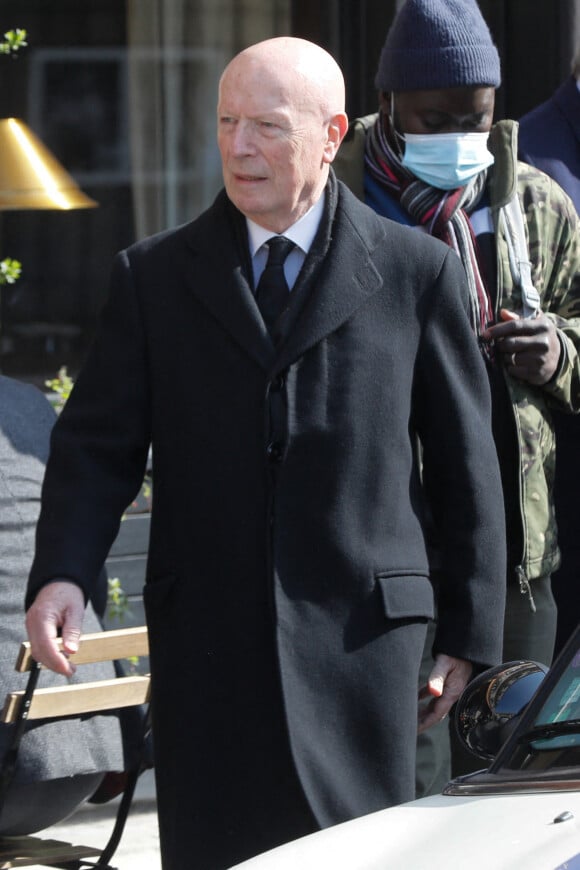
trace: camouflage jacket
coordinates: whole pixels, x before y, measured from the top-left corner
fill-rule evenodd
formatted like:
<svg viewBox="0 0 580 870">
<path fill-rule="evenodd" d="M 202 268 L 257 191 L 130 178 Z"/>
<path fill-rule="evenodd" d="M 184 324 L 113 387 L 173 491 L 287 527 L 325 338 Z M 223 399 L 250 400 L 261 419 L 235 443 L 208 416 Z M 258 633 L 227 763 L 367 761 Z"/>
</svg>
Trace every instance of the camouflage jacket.
<svg viewBox="0 0 580 870">
<path fill-rule="evenodd" d="M 575 413 L 580 411 L 580 225 L 573 203 L 557 184 L 542 172 L 517 160 L 517 121 L 500 121 L 491 130 L 488 146 L 496 161 L 488 172 L 488 194 L 495 228 L 497 256 L 497 314 L 501 306 L 516 312 L 521 308 L 520 288 L 514 284 L 509 264 L 508 247 L 499 213 L 516 191 L 524 214 L 533 282 L 540 296 L 541 308 L 556 324 L 563 349 L 558 370 L 550 383 L 539 387 L 505 376 L 513 410 L 519 445 L 519 491 L 524 551 L 516 573 L 523 591 L 529 591 L 528 580 L 550 574 L 560 564 L 552 493 L 555 468 L 555 438 L 551 412 L 553 408 Z M 373 115 L 354 121 L 334 163 L 336 174 L 360 199 L 364 200 L 364 143 L 366 132 L 378 116 Z"/>
</svg>

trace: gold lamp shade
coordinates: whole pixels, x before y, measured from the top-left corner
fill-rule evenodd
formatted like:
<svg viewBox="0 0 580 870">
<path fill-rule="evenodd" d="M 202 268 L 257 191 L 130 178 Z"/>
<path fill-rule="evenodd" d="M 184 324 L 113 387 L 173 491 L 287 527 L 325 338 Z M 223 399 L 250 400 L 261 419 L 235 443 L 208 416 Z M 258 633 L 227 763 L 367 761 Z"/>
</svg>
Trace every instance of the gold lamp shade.
<svg viewBox="0 0 580 870">
<path fill-rule="evenodd" d="M 85 195 L 73 179 L 41 141 L 21 120 L 14 118 L 0 119 L 0 210 L 33 209 L 43 209 L 64 210 L 95 207 L 97 202 Z"/>
</svg>

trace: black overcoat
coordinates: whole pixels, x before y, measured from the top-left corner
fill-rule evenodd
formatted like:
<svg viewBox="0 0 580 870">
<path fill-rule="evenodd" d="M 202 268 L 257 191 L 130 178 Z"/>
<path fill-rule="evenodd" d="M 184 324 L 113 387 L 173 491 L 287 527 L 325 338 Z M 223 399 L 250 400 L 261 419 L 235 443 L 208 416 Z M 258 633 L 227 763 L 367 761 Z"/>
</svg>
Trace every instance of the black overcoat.
<svg viewBox="0 0 580 870">
<path fill-rule="evenodd" d="M 463 270 L 456 255 L 441 243 L 376 216 L 339 184 L 329 248 L 307 299 L 284 343 L 275 349 L 260 318 L 229 217 L 232 207 L 223 192 L 208 211 L 190 224 L 141 242 L 118 256 L 98 339 L 54 433 L 29 596 L 50 577 L 69 576 L 88 589 L 117 530 L 120 515 L 139 487 L 150 440 L 153 445 L 154 490 L 145 603 L 151 636 L 156 766 L 165 868 L 223 868 L 284 839 L 413 797 L 417 678 L 427 619 L 433 615 L 433 594 L 421 521 L 423 506 L 415 449 L 417 433 L 423 444 L 425 482 L 442 541 L 443 577 L 436 650 L 480 662 L 495 662 L 499 656 L 504 594 L 503 512 L 484 367 L 465 316 Z"/>
</svg>

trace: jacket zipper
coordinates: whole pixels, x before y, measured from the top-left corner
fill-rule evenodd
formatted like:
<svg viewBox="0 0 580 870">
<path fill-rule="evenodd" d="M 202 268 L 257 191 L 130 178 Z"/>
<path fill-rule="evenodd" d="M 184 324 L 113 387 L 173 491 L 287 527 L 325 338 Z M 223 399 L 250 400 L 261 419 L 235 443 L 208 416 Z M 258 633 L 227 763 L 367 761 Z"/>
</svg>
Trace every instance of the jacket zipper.
<svg viewBox="0 0 580 870">
<path fill-rule="evenodd" d="M 504 380 L 511 408 L 516 438 L 518 446 L 518 497 L 523 547 L 521 558 L 522 563 L 525 563 L 526 545 L 526 521 L 523 500 L 523 491 L 524 487 L 521 452 L 521 441 L 518 416 L 515 410 L 507 377 L 504 370 Z M 496 263 L 497 285 L 495 305 L 496 322 L 499 322 L 499 314 L 504 294 L 504 278 L 500 259 L 498 239 L 499 241 L 498 221 L 494 214 L 494 237 L 496 241 Z M 521 595 L 527 595 L 532 612 L 536 613 L 537 609 L 533 595 L 530 582 L 526 574 L 523 564 L 519 564 L 514 568 Z"/>
<path fill-rule="evenodd" d="M 531 610 L 535 613 L 537 610 L 531 587 L 530 581 L 528 579 L 522 565 L 517 565 L 515 570 L 519 585 L 521 595 L 528 595 Z"/>
</svg>

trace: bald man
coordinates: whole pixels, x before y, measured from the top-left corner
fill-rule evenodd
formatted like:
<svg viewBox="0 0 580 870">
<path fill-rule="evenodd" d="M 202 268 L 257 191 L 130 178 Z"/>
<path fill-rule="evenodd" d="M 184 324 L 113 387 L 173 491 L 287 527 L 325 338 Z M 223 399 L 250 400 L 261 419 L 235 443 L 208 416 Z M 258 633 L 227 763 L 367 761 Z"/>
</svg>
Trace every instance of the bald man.
<svg viewBox="0 0 580 870">
<path fill-rule="evenodd" d="M 291 838 L 413 797 L 418 670 L 428 621 L 435 611 L 422 523 L 424 485 L 443 538 L 443 584 L 428 705 L 421 712 L 421 728 L 445 716 L 475 664 L 493 663 L 499 656 L 503 606 L 501 493 L 482 366 L 457 289 L 466 281 L 458 259 L 447 246 L 378 218 L 338 183 L 329 168 L 347 128 L 342 74 L 333 59 L 318 46 L 285 36 L 251 46 L 232 60 L 219 82 L 218 133 L 225 187 L 209 210 L 188 225 L 147 239 L 120 253 L 114 263 L 110 295 L 91 354 L 54 432 L 27 600 L 27 625 L 35 657 L 64 674 L 71 666 L 53 647 L 61 630 L 66 651 L 74 651 L 82 626 L 83 608 L 126 507 L 140 487 L 149 447 L 153 445 L 155 479 L 145 603 L 151 643 L 154 740 L 163 867 L 220 870 Z M 414 444 L 423 443 L 424 480 L 420 479 Z"/>
</svg>

